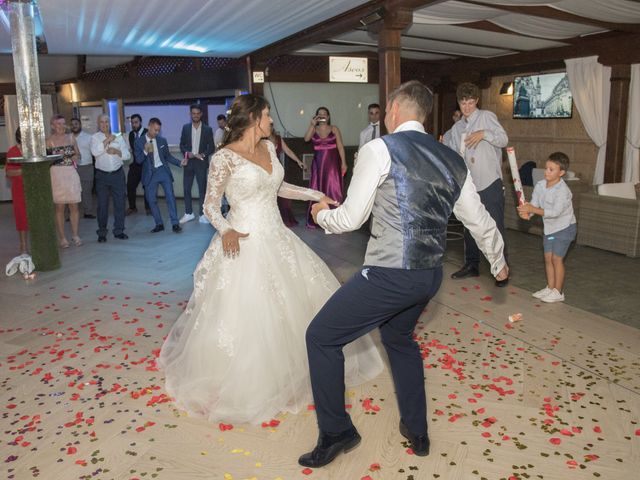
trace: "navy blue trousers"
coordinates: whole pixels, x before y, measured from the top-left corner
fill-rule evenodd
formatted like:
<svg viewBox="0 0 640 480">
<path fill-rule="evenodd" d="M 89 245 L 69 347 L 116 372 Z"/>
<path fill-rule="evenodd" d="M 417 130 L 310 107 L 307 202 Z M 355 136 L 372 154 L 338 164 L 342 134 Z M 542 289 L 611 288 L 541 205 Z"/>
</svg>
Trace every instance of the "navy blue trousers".
<svg viewBox="0 0 640 480">
<path fill-rule="evenodd" d="M 100 236 L 106 236 L 107 232 L 107 228 L 109 204 L 109 195 L 112 199 L 114 208 L 114 215 L 113 234 L 118 235 L 124 233 L 125 223 L 125 198 L 126 190 L 125 175 L 122 167 L 114 172 L 107 172 L 95 169 L 95 183 L 97 198 L 97 217 L 98 227 L 97 234 Z"/>
<path fill-rule="evenodd" d="M 504 189 L 502 180 L 498 179 L 488 187 L 478 193 L 481 201 L 487 211 L 496 223 L 498 230 L 502 236 L 505 246 L 504 250 L 505 258 L 507 257 L 507 251 L 504 221 L 504 212 L 505 204 Z M 479 266 L 481 255 L 479 248 L 468 230 L 464 228 L 464 241 L 465 265 Z"/>
<path fill-rule="evenodd" d="M 319 429 L 326 433 L 339 433 L 352 427 L 351 419 L 345 409 L 344 361 L 343 347 L 377 327 L 380 331 L 382 342 L 387 352 L 392 372 L 401 419 L 411 432 L 424 435 L 427 431 L 426 402 L 424 383 L 424 369 L 420 350 L 413 338 L 414 329 L 419 317 L 431 298 L 437 293 L 442 280 L 442 267 L 426 270 L 409 270 L 364 266 L 332 296 L 312 321 L 307 330 L 306 339 L 312 387 Z"/>
<path fill-rule="evenodd" d="M 158 168 L 153 173 L 151 180 L 145 187 L 145 195 L 156 225 L 162 225 L 164 224 L 158 204 L 157 191 L 159 184 L 163 189 L 167 203 L 170 219 L 172 225 L 179 225 L 177 214 L 177 210 L 176 201 L 173 188 L 173 180 L 165 170 L 164 168 Z"/>
<path fill-rule="evenodd" d="M 198 187 L 199 201 L 199 215 L 203 215 L 203 207 L 206 191 L 208 168 L 208 161 L 195 158 L 190 158 L 183 170 L 183 184 L 185 208 L 185 213 L 189 214 L 193 214 L 192 205 L 192 194 L 191 192 L 193 184 L 195 178 Z"/>
</svg>

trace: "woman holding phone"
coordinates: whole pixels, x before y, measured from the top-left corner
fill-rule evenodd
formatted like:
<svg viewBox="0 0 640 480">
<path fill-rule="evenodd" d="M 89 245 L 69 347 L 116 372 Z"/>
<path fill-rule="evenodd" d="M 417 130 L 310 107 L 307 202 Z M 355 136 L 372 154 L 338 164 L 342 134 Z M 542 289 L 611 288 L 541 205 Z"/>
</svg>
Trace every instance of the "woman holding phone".
<svg viewBox="0 0 640 480">
<path fill-rule="evenodd" d="M 331 125 L 330 111 L 325 107 L 319 107 L 309 126 L 304 138 L 306 142 L 312 141 L 314 149 L 314 158 L 312 164 L 309 188 L 323 192 L 328 196 L 341 203 L 343 199 L 343 178 L 347 170 L 344 147 L 341 134 L 338 127 Z M 317 227 L 311 216 L 311 205 L 310 203 L 307 218 L 307 228 L 313 228 Z"/>
</svg>

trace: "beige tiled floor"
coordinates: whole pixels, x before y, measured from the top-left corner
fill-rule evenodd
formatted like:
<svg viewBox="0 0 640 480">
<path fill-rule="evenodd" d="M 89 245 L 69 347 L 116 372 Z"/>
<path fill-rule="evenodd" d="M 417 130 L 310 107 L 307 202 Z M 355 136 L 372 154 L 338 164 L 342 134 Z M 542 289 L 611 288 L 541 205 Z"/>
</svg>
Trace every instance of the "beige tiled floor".
<svg viewBox="0 0 640 480">
<path fill-rule="evenodd" d="M 62 252 L 62 269 L 40 275 L 29 283 L 15 277 L 0 279 L 0 452 L 2 478 L 24 479 L 293 479 L 308 478 L 344 480 L 377 479 L 635 479 L 640 468 L 640 331 L 569 304 L 548 305 L 535 301 L 517 280 L 505 289 L 495 289 L 487 276 L 453 283 L 447 276 L 439 293 L 423 316 L 416 332 L 424 354 L 432 452 L 428 458 L 409 455 L 397 429 L 398 416 L 389 372 L 348 394 L 353 419 L 363 436 L 362 446 L 327 467 L 305 474 L 295 461 L 298 455 L 314 444 L 316 432 L 313 411 L 283 417 L 275 428 L 238 425 L 227 431 L 177 412 L 162 394 L 162 375 L 153 368 L 154 354 L 191 292 L 191 272 L 211 237 L 212 228 L 192 222 L 186 225 L 183 235 L 147 233 L 153 223 L 149 216 L 139 215 L 126 219 L 130 240 L 96 244 L 94 221 L 82 220 L 83 246 Z M 356 271 L 362 257 L 363 237 L 360 233 L 338 237 L 298 228 L 298 232 L 328 263 L 341 280 Z M 11 259 L 14 235 L 9 205 L 0 205 L 0 260 Z M 513 312 L 522 312 L 524 321 L 511 325 L 506 319 Z M 458 266 L 454 244 L 446 274 Z M 373 413 L 362 404 L 367 397 L 381 410 Z M 525 238 L 517 251 L 530 247 Z"/>
</svg>

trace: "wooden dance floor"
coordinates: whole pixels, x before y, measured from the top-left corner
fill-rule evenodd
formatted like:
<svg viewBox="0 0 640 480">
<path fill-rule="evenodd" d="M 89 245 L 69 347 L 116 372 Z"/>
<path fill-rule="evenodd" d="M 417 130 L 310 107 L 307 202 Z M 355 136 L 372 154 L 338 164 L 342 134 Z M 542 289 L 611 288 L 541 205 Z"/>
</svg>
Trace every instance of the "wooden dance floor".
<svg viewBox="0 0 640 480">
<path fill-rule="evenodd" d="M 163 379 L 154 361 L 163 340 L 191 293 L 191 274 L 214 229 L 191 221 L 180 236 L 167 231 L 151 235 L 152 219 L 140 214 L 127 218 L 128 240 L 97 244 L 94 220 L 81 220 L 84 244 L 61 252 L 63 267 L 26 282 L 17 276 L 0 278 L 0 373 L 1 479 L 115 479 L 119 480 L 266 479 L 398 480 L 633 479 L 640 473 L 640 334 L 637 330 L 564 304 L 545 305 L 520 288 L 495 289 L 487 276 L 456 282 L 447 279 L 455 266 L 447 264 L 444 285 L 421 319 L 416 333 L 424 355 L 431 449 L 427 458 L 413 456 L 397 430 L 399 418 L 389 371 L 364 386 L 349 391 L 346 403 L 363 440 L 361 446 L 323 469 L 307 470 L 297 465 L 297 457 L 315 445 L 316 431 L 314 411 L 268 419 L 263 426 L 210 424 L 177 411 L 163 390 Z M 329 264 L 342 281 L 356 270 L 362 259 L 363 235 L 331 236 L 299 227 L 295 229 Z M 15 253 L 11 246 L 17 244 L 9 205 L 0 205 L 0 258 L 6 263 Z M 524 319 L 512 325 L 507 317 L 520 312 Z"/>
</svg>

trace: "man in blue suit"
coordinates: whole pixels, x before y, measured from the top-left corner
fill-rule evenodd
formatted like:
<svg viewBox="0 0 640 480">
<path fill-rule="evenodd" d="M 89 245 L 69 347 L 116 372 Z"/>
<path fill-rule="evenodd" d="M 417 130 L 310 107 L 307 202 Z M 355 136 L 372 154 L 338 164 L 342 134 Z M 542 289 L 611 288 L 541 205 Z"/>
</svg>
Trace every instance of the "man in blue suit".
<svg viewBox="0 0 640 480">
<path fill-rule="evenodd" d="M 183 183 L 184 189 L 185 215 L 180 219 L 180 223 L 187 223 L 195 218 L 192 208 L 192 199 L 191 192 L 195 176 L 198 187 L 199 201 L 199 223 L 209 223 L 203 212 L 203 206 L 206 189 L 207 175 L 210 157 L 214 151 L 214 140 L 212 128 L 201 121 L 202 115 L 201 105 L 195 104 L 190 107 L 192 122 L 185 124 L 182 129 L 180 144 L 180 149 L 185 160 Z"/>
<path fill-rule="evenodd" d="M 164 225 L 157 201 L 157 193 L 158 185 L 162 185 L 167 201 L 173 231 L 179 234 L 182 230 L 178 221 L 175 195 L 173 189 L 173 176 L 170 169 L 169 163 L 179 166 L 184 166 L 183 162 L 170 155 L 168 144 L 165 138 L 159 136 L 161 121 L 154 117 L 149 120 L 147 133 L 136 140 L 135 147 L 135 162 L 142 165 L 142 182 L 145 189 L 145 195 L 149 205 L 156 224 L 151 233 L 159 232 L 164 230 Z"/>
</svg>

